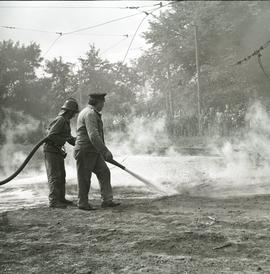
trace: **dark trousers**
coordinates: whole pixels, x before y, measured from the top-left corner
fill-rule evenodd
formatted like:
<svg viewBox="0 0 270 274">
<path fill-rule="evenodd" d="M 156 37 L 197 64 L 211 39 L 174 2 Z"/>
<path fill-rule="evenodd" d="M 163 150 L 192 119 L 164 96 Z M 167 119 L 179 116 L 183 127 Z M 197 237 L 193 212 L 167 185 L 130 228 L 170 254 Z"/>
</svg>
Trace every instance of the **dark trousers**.
<svg viewBox="0 0 270 274">
<path fill-rule="evenodd" d="M 111 184 L 111 180 L 110 171 L 102 155 L 97 153 L 86 151 L 81 149 L 79 150 L 75 150 L 74 155 L 76 162 L 77 168 L 78 190 L 78 206 L 84 206 L 88 205 L 88 196 L 90 188 L 91 182 L 91 177 L 93 171 L 96 175 L 100 186 L 101 196 L 104 201 L 112 201 L 113 197 Z"/>
<path fill-rule="evenodd" d="M 65 199 L 65 191 L 66 175 L 64 163 L 64 158 L 60 154 L 51 152 L 44 152 L 45 156 L 45 163 L 48 180 L 49 188 L 49 203 L 52 204 L 66 200 Z"/>
</svg>

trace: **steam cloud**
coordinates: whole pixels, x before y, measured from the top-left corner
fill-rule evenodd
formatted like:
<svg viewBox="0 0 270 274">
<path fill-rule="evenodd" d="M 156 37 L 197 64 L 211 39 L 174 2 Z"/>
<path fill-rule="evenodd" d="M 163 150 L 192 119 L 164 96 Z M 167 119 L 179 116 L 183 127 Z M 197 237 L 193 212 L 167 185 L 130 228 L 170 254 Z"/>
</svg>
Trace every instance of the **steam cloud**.
<svg viewBox="0 0 270 274">
<path fill-rule="evenodd" d="M 150 117 L 136 117 L 128 123 L 125 132 L 114 132 L 106 138 L 108 147 L 112 150 L 115 159 L 136 173 L 149 180 L 168 195 L 177 194 L 201 195 L 206 196 L 226 196 L 248 194 L 265 193 L 270 190 L 267 186 L 270 173 L 270 118 L 264 106 L 257 101 L 249 109 L 246 116 L 247 128 L 243 137 L 225 141 L 223 145 L 215 148 L 219 153 L 219 157 L 207 156 L 189 156 L 179 154 L 171 143 L 165 129 L 165 119 L 161 117 L 157 118 Z M 4 174 L 10 175 L 27 156 L 23 145 L 15 144 L 16 136 L 22 136 L 31 131 L 35 131 L 38 125 L 35 120 L 18 112 L 17 114 L 21 119 L 19 124 L 15 124 L 7 118 L 1 126 L 6 134 L 6 143 L 1 149 L 1 162 L 4 167 L 4 173 L 0 172 L 2 178 Z M 25 174 L 31 174 L 33 178 L 21 179 L 24 175 L 18 179 L 21 187 L 27 182 L 31 184 L 26 191 L 37 189 L 36 180 L 44 187 L 38 187 L 43 200 L 46 201 L 47 190 L 44 164 L 42 159 L 41 165 L 43 169 L 42 176 L 37 177 L 38 171 L 26 166 Z M 109 165 L 112 173 L 112 185 L 124 187 L 138 187 L 147 191 L 147 187 L 142 183 L 120 169 Z M 73 147 L 67 145 L 68 156 L 66 160 L 66 168 L 68 185 L 76 185 L 76 167 L 73 155 Z M 98 184 L 95 178 L 92 184 L 93 188 L 98 188 Z M 29 197 L 29 199 L 33 199 L 32 193 Z M 14 182 L 19 188 L 19 183 Z M 76 130 L 73 128 L 73 136 Z"/>
<path fill-rule="evenodd" d="M 28 115 L 26 115 L 22 112 L 11 110 L 6 108 L 4 109 L 5 119 L 1 125 L 1 132 L 5 134 L 5 142 L 0 148 L 1 170 L 1 178 L 14 172 L 20 165 L 24 160 L 32 147 L 28 145 L 28 139 L 30 134 L 35 132 L 38 129 L 39 125 L 38 121 Z M 37 166 L 34 167 L 37 168 Z"/>
<path fill-rule="evenodd" d="M 245 117 L 247 126 L 241 138 L 233 138 L 230 142 L 229 140 L 225 141 L 222 147 L 216 149 L 219 151 L 221 158 L 220 160 L 207 166 L 207 164 L 204 165 L 204 177 L 208 183 L 210 188 L 214 189 L 222 194 L 227 195 L 256 194 L 263 194 L 268 192 L 269 190 L 267 179 L 270 174 L 270 118 L 265 107 L 260 102 L 256 102 L 250 106 Z M 223 188 L 224 193 L 221 192 Z"/>
</svg>

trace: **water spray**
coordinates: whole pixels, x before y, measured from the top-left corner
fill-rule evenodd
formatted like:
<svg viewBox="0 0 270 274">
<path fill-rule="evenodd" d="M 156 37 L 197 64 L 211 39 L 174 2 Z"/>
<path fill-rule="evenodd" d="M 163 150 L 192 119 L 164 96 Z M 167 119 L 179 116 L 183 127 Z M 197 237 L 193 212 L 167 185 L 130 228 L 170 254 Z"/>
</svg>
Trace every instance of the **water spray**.
<svg viewBox="0 0 270 274">
<path fill-rule="evenodd" d="M 47 137 L 46 137 L 36 144 L 35 146 L 24 161 L 21 165 L 12 175 L 5 179 L 0 181 L 0 185 L 3 185 L 7 183 L 16 177 L 24 168 L 30 160 L 40 146 L 47 141 Z M 110 160 L 108 160 L 106 161 L 124 170 L 132 176 L 144 183 L 144 184 L 152 189 L 156 189 L 155 190 L 164 194 L 165 192 L 159 189 L 153 184 L 149 181 L 135 173 L 127 169 L 127 168 L 116 161 L 112 159 Z"/>
<path fill-rule="evenodd" d="M 154 189 L 158 192 L 163 193 L 161 194 L 166 194 L 166 193 L 158 188 L 148 180 L 135 173 L 128 169 L 124 166 L 119 163 L 113 159 L 109 160 L 105 160 L 108 162 L 120 168 L 128 173 L 132 176 L 139 180 L 140 181 L 144 183 L 144 184 L 152 189 Z"/>
</svg>

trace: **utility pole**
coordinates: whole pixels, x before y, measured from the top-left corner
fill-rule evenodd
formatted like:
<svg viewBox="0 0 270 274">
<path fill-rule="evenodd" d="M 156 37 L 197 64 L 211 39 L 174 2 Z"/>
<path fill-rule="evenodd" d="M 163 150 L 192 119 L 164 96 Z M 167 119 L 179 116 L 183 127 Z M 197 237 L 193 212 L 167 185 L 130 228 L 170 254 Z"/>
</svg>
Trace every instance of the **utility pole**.
<svg viewBox="0 0 270 274">
<path fill-rule="evenodd" d="M 195 39 L 195 53 L 196 61 L 197 79 L 197 103 L 198 121 L 198 132 L 200 137 L 202 131 L 201 122 L 201 107 L 200 84 L 200 69 L 198 55 L 198 49 L 197 32 L 197 27 L 198 26 L 194 25 Z"/>
<path fill-rule="evenodd" d="M 79 106 L 81 110 L 83 106 L 82 103 L 82 91 L 81 87 L 78 87 L 75 93 L 74 94 L 80 93 L 79 94 Z M 74 74 L 78 73 L 80 69 L 78 64 L 75 64 L 73 68 L 74 68 L 73 70 Z"/>
<path fill-rule="evenodd" d="M 82 103 L 82 91 L 80 87 L 79 89 L 79 100 L 80 108 L 82 109 L 83 108 Z"/>
<path fill-rule="evenodd" d="M 171 73 L 169 63 L 168 64 L 167 68 L 168 82 L 167 86 L 168 98 L 168 104 L 169 108 L 170 118 L 173 122 L 174 116 L 174 107 L 172 95 L 171 84 L 170 86 L 171 77 Z"/>
</svg>

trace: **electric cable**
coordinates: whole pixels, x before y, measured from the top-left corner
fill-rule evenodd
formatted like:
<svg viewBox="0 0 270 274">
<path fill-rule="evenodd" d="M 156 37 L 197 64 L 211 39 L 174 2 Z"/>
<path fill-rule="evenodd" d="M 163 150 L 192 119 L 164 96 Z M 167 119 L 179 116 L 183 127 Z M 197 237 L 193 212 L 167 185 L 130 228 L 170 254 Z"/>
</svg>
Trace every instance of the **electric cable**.
<svg viewBox="0 0 270 274">
<path fill-rule="evenodd" d="M 62 34 L 60 34 L 52 43 L 43 55 L 44 58 L 47 54 L 52 48 L 56 43 L 62 36 Z"/>
<path fill-rule="evenodd" d="M 160 5 L 161 1 L 160 3 L 153 5 L 135 6 L 127 6 L 123 7 L 117 6 L 119 7 L 101 6 L 95 6 L 97 7 L 91 6 L 93 7 L 89 6 L 0 6 L 0 10 L 1 8 L 5 8 L 24 9 L 30 9 L 28 8 L 35 9 L 136 9 L 152 7 L 159 5 Z"/>
<path fill-rule="evenodd" d="M 177 1 L 172 1 L 165 5 L 162 5 L 162 2 L 158 3 L 153 6 L 160 5 L 158 6 L 160 7 L 150 11 L 142 11 L 138 13 L 114 19 L 95 25 L 89 27 L 83 28 L 68 32 L 53 32 L 41 30 L 16 27 L 4 26 L 0 26 L 0 27 L 10 29 L 14 29 L 32 31 L 42 32 L 47 33 L 52 33 L 60 35 L 53 42 L 47 50 L 43 56 L 44 57 L 45 57 L 59 39 L 64 35 L 69 35 L 77 33 L 86 30 L 91 29 L 108 24 L 114 22 L 129 18 L 138 15 L 142 13 L 145 13 L 146 15 L 140 23 L 134 35 L 127 51 L 123 62 L 125 61 L 126 57 L 138 31 L 138 30 L 147 16 L 153 12 L 161 8 L 169 5 L 176 2 Z"/>
<path fill-rule="evenodd" d="M 129 52 L 133 42 L 135 38 L 140 27 L 146 18 L 148 16 L 154 12 L 173 3 L 175 3 L 178 1 L 172 1 L 165 5 L 162 5 L 161 1 L 159 4 L 159 7 L 151 10 L 152 11 L 143 11 L 139 13 L 134 14 L 137 15 L 142 13 L 144 13 L 146 14 L 144 18 L 142 19 L 137 28 L 134 34 L 133 35 L 132 39 L 127 50 L 124 58 L 122 62 L 122 64 L 124 63 L 127 56 Z M 71 94 L 75 94 L 79 91 L 77 89 L 76 91 Z M 119 19 L 121 20 L 124 18 Z M 64 33 L 67 34 L 69 33 Z M 134 16 L 133 14 L 132 16 Z M 129 15 L 128 17 L 130 17 Z M 108 23 L 107 21 L 106 23 Z M 93 25 L 92 27 L 94 27 Z"/>
<path fill-rule="evenodd" d="M 257 60 L 260 68 L 264 74 L 266 78 L 270 81 L 270 77 L 266 72 L 263 66 L 261 58 L 262 56 L 261 52 L 270 45 L 270 41 L 269 39 L 266 43 L 261 46 L 251 54 L 235 63 L 231 66 L 241 65 L 251 59 L 252 57 L 257 56 Z"/>
<path fill-rule="evenodd" d="M 147 16 L 148 18 L 148 14 L 146 14 L 140 22 L 133 36 L 126 52 L 123 60 L 122 63 L 124 63 L 131 47 L 134 40 L 139 29 L 146 18 Z"/>
<path fill-rule="evenodd" d="M 16 27 L 10 26 L 0 26 L 0 28 L 10 29 L 15 30 L 30 31 L 43 33 L 58 34 L 61 32 L 57 32 L 42 30 L 27 28 Z"/>
<path fill-rule="evenodd" d="M 108 21 L 95 25 L 83 28 L 68 32 L 56 32 L 41 30 L 28 28 L 24 28 L 9 26 L 0 26 L 2 28 L 18 30 L 32 31 L 48 33 L 51 33 L 64 35 L 68 35 L 80 32 L 85 30 L 92 29 L 96 27 L 102 26 L 110 23 L 122 20 L 138 15 L 145 12 L 141 11 L 140 12 L 130 15 L 114 19 Z"/>
<path fill-rule="evenodd" d="M 114 19 L 108 21 L 95 25 L 83 28 L 68 32 L 63 33 L 63 34 L 68 35 L 79 32 L 83 31 L 97 27 L 105 25 L 111 23 L 126 19 L 132 17 L 133 17 L 142 13 L 147 13 L 149 12 L 150 14 L 155 11 L 160 9 L 161 8 L 165 7 L 173 3 L 175 3 L 178 1 L 172 1 L 165 5 L 160 5 L 160 7 L 146 11 L 141 11 L 137 13 L 130 15 Z"/>
<path fill-rule="evenodd" d="M 240 65 L 249 60 L 253 57 L 257 55 L 263 50 L 269 46 L 270 46 L 270 41 L 269 39 L 266 43 L 261 46 L 251 54 L 244 58 L 233 64 L 233 66 L 238 65 Z"/>
<path fill-rule="evenodd" d="M 261 69 L 268 80 L 270 81 L 270 77 L 269 76 L 266 72 L 263 66 L 261 58 L 262 54 L 260 52 L 258 55 L 258 62 Z"/>
<path fill-rule="evenodd" d="M 140 22 L 135 32 L 129 45 L 123 60 L 122 63 L 124 63 L 131 47 L 134 40 L 136 36 L 139 29 L 144 21 L 149 15 L 153 15 L 153 11 L 154 12 L 173 3 L 177 2 L 175 1 L 173 2 L 171 2 L 165 5 L 161 5 L 160 3 L 160 7 L 159 7 L 155 9 L 150 11 L 144 11 L 142 12 L 146 14 L 145 16 Z"/>
<path fill-rule="evenodd" d="M 66 35 L 68 35 L 83 31 L 91 29 L 105 25 L 111 23 L 126 19 L 132 17 L 136 16 L 144 12 L 142 12 L 143 11 L 130 15 L 118 18 L 107 21 L 99 24 L 87 27 L 78 29 L 76 30 L 64 33 Z"/>
<path fill-rule="evenodd" d="M 62 34 L 63 36 L 63 32 L 59 32 L 43 30 L 29 28 L 25 28 L 10 26 L 0 26 L 0 28 L 8 29 L 13 30 L 17 30 L 28 31 L 44 33 L 55 34 Z M 90 33 L 76 34 L 76 33 L 73 35 L 88 36 L 99 36 L 104 37 L 108 36 L 117 37 L 125 36 L 128 34 L 98 34 Z"/>
<path fill-rule="evenodd" d="M 114 48 L 124 41 L 128 38 L 128 34 L 126 37 L 115 43 L 114 44 L 103 51 L 100 53 L 103 54 L 112 49 L 113 48 Z"/>
<path fill-rule="evenodd" d="M 109 36 L 110 37 L 119 37 L 128 36 L 128 34 L 102 34 L 86 33 L 81 33 L 77 34 L 79 33 L 75 33 L 71 35 L 84 36 L 92 36 L 105 37 Z"/>
</svg>

